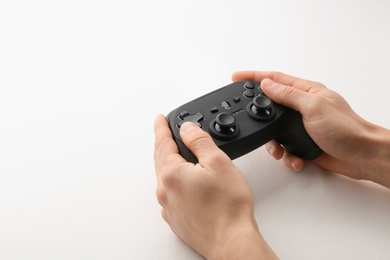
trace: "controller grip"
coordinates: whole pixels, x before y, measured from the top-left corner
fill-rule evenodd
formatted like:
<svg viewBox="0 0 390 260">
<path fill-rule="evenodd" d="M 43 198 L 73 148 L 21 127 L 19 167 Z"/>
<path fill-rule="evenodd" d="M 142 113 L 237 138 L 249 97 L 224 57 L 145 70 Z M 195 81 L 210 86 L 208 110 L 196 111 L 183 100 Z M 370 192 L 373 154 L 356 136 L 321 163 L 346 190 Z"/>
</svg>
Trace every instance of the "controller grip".
<svg viewBox="0 0 390 260">
<path fill-rule="evenodd" d="M 307 132 L 304 126 L 301 115 L 295 111 L 291 116 L 295 117 L 288 126 L 275 140 L 282 144 L 285 149 L 292 154 L 297 156 L 305 160 L 313 160 L 319 157 L 323 152 L 319 146 L 314 142 Z"/>
<path fill-rule="evenodd" d="M 196 156 L 186 147 L 182 141 L 176 138 L 175 139 L 176 143 L 180 154 L 186 161 L 191 162 L 195 164 L 198 163 L 198 160 Z"/>
</svg>

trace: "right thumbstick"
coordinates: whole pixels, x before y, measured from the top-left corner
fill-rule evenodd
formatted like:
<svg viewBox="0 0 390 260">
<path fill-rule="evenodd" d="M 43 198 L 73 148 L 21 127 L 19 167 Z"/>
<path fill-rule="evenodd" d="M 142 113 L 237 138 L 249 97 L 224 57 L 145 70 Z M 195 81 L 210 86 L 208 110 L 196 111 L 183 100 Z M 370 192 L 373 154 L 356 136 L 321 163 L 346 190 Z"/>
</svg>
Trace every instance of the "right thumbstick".
<svg viewBox="0 0 390 260">
<path fill-rule="evenodd" d="M 263 121 L 267 121 L 273 118 L 275 114 L 274 110 L 273 109 L 273 103 L 271 99 L 270 99 L 266 96 L 261 94 L 261 95 L 256 96 L 250 106 L 248 107 L 250 111 L 249 112 L 252 117 L 258 120 Z"/>
<path fill-rule="evenodd" d="M 271 108 L 273 104 L 272 100 L 270 100 L 267 96 L 263 95 L 259 95 L 254 98 L 253 103 L 254 107 L 259 110 L 266 110 Z"/>
</svg>

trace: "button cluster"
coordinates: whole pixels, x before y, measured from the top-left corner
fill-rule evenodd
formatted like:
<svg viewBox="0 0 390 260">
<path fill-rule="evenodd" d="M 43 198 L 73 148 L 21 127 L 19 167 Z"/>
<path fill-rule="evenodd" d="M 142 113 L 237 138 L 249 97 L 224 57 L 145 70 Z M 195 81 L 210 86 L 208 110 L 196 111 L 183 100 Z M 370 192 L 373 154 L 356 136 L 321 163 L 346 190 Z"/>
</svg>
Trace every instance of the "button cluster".
<svg viewBox="0 0 390 260">
<path fill-rule="evenodd" d="M 217 114 L 214 120 L 212 120 L 209 127 L 210 129 L 210 133 L 216 137 L 223 140 L 228 140 L 234 138 L 239 132 L 239 127 L 236 123 L 235 115 L 244 110 L 242 108 L 236 111 L 231 111 L 230 113 L 226 112 L 231 109 L 233 105 L 241 102 L 241 96 L 236 96 L 229 100 L 224 100 L 219 103 L 219 106 L 215 106 L 209 110 L 213 114 Z M 260 121 L 266 121 L 270 120 L 275 116 L 275 112 L 273 108 L 273 103 L 267 96 L 262 93 L 260 85 L 258 86 L 259 94 L 256 88 L 257 84 L 247 80 L 243 85 L 243 89 L 242 95 L 246 98 L 254 99 L 246 106 L 247 113 L 254 119 Z M 192 122 L 204 129 L 203 125 L 200 123 L 206 119 L 201 113 L 190 114 L 189 112 L 183 111 L 177 116 L 181 121 L 175 125 L 179 130 L 184 122 Z M 223 112 L 219 112 L 221 108 Z"/>
<path fill-rule="evenodd" d="M 256 85 L 254 82 L 250 81 L 246 81 L 243 85 L 243 86 L 245 89 L 243 93 L 243 96 L 247 98 L 254 98 L 256 95 L 255 88 L 256 90 Z M 225 100 L 220 103 L 220 107 L 226 110 L 230 109 L 231 107 L 231 103 L 228 101 Z M 216 106 L 214 106 L 214 107 L 210 109 L 210 112 L 214 114 L 219 112 L 219 108 Z M 241 97 L 239 96 L 235 96 L 237 97 L 233 97 L 232 101 L 235 103 L 239 103 L 241 101 Z M 261 89 L 259 85 L 259 89 L 261 93 Z"/>
<path fill-rule="evenodd" d="M 246 81 L 243 86 L 245 89 L 243 93 L 243 96 L 247 98 L 254 98 L 256 95 L 255 88 L 256 90 L 256 85 L 255 83 L 250 81 Z M 261 88 L 259 85 L 258 89 L 261 93 Z"/>
<path fill-rule="evenodd" d="M 228 157 L 233 160 L 257 148 L 272 139 L 278 140 L 290 153 L 300 157 L 305 160 L 313 160 L 322 154 L 322 150 L 318 147 L 305 130 L 300 113 L 296 111 L 273 102 L 262 90 L 259 82 L 248 80 L 238 81 L 226 86 L 218 89 L 187 103 L 172 111 L 167 116 L 167 120 L 171 131 L 178 148 L 179 154 L 189 162 L 197 163 L 198 159 L 186 146 L 180 136 L 180 129 L 184 122 L 191 122 L 197 125 L 212 136 L 215 145 L 225 152 Z"/>
</svg>

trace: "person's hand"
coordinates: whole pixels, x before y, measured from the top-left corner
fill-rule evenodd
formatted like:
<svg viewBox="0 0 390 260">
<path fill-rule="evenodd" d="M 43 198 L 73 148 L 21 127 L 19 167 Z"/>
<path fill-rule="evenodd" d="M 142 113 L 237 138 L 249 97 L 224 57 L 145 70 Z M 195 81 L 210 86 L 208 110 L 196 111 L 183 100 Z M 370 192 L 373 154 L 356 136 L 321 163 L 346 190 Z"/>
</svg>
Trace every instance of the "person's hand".
<svg viewBox="0 0 390 260">
<path fill-rule="evenodd" d="M 319 83 L 298 78 L 278 72 L 247 71 L 235 72 L 232 77 L 233 81 L 250 80 L 261 82 L 262 89 L 267 96 L 276 102 L 298 111 L 302 114 L 303 121 L 305 128 L 314 141 L 321 147 L 324 153 L 312 162 L 330 171 L 338 173 L 357 179 L 365 179 L 374 181 L 390 188 L 390 162 L 390 135 L 388 130 L 368 122 L 355 113 L 346 101 L 338 94 Z M 287 152 L 283 147 L 273 140 L 264 146 L 274 158 L 283 160 L 286 165 L 298 171 L 305 165 L 303 160 Z"/>
<path fill-rule="evenodd" d="M 165 117 L 159 114 L 155 122 L 155 148 L 154 157 L 157 180 L 157 198 L 162 208 L 162 217 L 170 226 L 173 231 L 186 243 L 202 255 L 210 259 L 230 259 L 235 257 L 242 259 L 257 259 L 261 257 L 276 257 L 261 235 L 254 217 L 254 200 L 252 190 L 244 175 L 232 162 L 229 157 L 218 148 L 207 133 L 192 123 L 184 123 L 179 132 L 184 143 L 194 154 L 199 160 L 198 164 L 188 163 L 181 156 L 173 139 Z"/>
</svg>

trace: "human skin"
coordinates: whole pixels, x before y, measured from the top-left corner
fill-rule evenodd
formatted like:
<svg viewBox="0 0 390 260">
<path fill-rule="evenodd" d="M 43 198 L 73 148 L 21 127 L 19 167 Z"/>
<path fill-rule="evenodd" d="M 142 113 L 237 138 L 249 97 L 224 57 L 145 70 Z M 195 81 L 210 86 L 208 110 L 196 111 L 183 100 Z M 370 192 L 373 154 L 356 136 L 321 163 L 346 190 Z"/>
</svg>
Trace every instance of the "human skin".
<svg viewBox="0 0 390 260">
<path fill-rule="evenodd" d="M 327 88 L 323 84 L 302 79 L 278 72 L 248 71 L 243 71 L 232 74 L 232 80 L 237 81 L 246 79 L 261 82 L 262 89 L 266 95 L 276 102 L 292 108 L 301 112 L 305 128 L 314 141 L 323 149 L 324 153 L 317 159 L 312 162 L 329 171 L 357 179 L 369 180 L 390 188 L 390 131 L 384 128 L 366 121 L 353 111 L 345 99 L 335 92 Z M 298 171 L 305 165 L 303 160 L 289 153 L 274 140 L 264 146 L 274 158 L 283 160 L 286 165 Z"/>
<path fill-rule="evenodd" d="M 195 164 L 187 162 L 179 153 L 164 115 L 158 115 L 155 121 L 155 146 L 154 157 L 157 182 L 157 198 L 162 208 L 162 217 L 182 240 L 199 253 L 208 259 L 278 259 L 263 237 L 254 218 L 254 200 L 252 190 L 244 175 L 233 163 L 227 155 L 216 146 L 209 134 L 192 123 L 184 123 L 180 130 L 181 139 L 198 159 L 199 163 Z M 384 128 L 368 122 L 355 113 L 345 100 L 338 94 L 319 83 L 298 78 L 278 72 L 243 71 L 233 74 L 232 81 L 245 80 L 253 80 L 261 82 L 262 90 L 274 101 L 299 111 L 302 115 L 305 128 L 314 141 L 325 151 L 321 156 L 312 162 L 330 171 L 357 179 L 369 180 L 390 188 L 390 131 Z M 287 166 L 299 171 L 304 167 L 305 161 L 289 153 L 274 140 L 265 145 L 270 154 L 277 159 L 282 159 Z"/>
<path fill-rule="evenodd" d="M 254 217 L 254 201 L 252 189 L 244 175 L 232 162 L 229 157 L 218 148 L 208 134 L 192 123 L 184 123 L 180 130 L 181 137 L 185 145 L 197 156 L 199 163 L 195 164 L 187 162 L 180 156 L 165 117 L 159 114 L 155 121 L 155 151 L 154 155 L 157 183 L 157 198 L 162 207 L 161 213 L 164 220 L 169 224 L 171 228 L 184 242 L 208 259 L 278 259 L 261 235 Z"/>
</svg>

